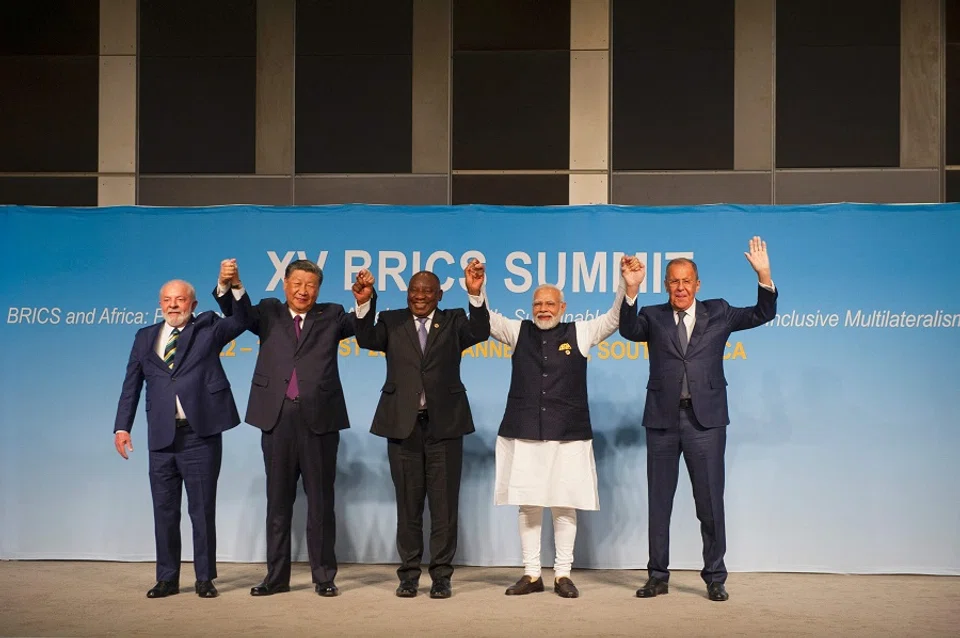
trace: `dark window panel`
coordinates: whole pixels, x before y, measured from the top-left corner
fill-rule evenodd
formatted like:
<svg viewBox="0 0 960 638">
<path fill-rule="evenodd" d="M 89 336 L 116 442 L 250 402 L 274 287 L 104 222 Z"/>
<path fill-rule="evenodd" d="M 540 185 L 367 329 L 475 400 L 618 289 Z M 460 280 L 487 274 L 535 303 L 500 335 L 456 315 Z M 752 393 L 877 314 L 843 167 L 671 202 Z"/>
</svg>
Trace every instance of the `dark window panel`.
<svg viewBox="0 0 960 638">
<path fill-rule="evenodd" d="M 570 50 L 570 0 L 453 0 L 451 15 L 452 47 L 454 51 L 519 50 Z"/>
<path fill-rule="evenodd" d="M 99 51 L 100 12 L 98 0 L 9 0 L 0 4 L 0 55 L 97 55 Z"/>
<path fill-rule="evenodd" d="M 140 65 L 139 133 L 140 137 L 140 173 L 169 174 L 210 173 L 253 173 L 255 169 L 255 135 L 256 75 L 255 58 L 142 58 Z"/>
<path fill-rule="evenodd" d="M 613 77 L 612 161 L 614 170 L 725 170 L 733 168 L 734 126 L 734 50 L 678 49 L 656 51 L 620 52 L 614 56 Z"/>
<path fill-rule="evenodd" d="M 960 202 L 960 171 L 956 170 L 947 170 L 945 173 L 945 181 L 946 193 L 945 202 Z"/>
<path fill-rule="evenodd" d="M 97 56 L 0 56 L 0 88 L 0 114 L 0 172 L 94 172 L 98 170 L 99 65 Z"/>
<path fill-rule="evenodd" d="M 292 201 L 292 177 L 263 177 L 257 176 L 235 177 L 201 177 L 193 175 L 180 177 L 159 177 L 143 176 L 139 179 L 138 204 L 148 206 L 205 206 L 239 204 L 264 205 L 290 205 Z"/>
<path fill-rule="evenodd" d="M 140 56 L 172 57 L 256 56 L 256 0 L 139 0 Z"/>
<path fill-rule="evenodd" d="M 945 55 L 945 87 L 946 125 L 945 129 L 946 145 L 946 163 L 952 165 L 960 165 L 960 44 L 947 44 Z"/>
<path fill-rule="evenodd" d="M 96 177 L 0 177 L 0 205 L 7 204 L 45 206 L 96 206 L 98 198 L 98 185 Z"/>
<path fill-rule="evenodd" d="M 895 167 L 899 165 L 899 73 L 900 47 L 795 47 L 777 50 L 777 93 L 776 164 L 782 168 L 832 167 Z"/>
<path fill-rule="evenodd" d="M 960 44 L 960 0 L 945 0 L 945 30 L 947 43 L 954 44 Z"/>
<path fill-rule="evenodd" d="M 296 173 L 409 173 L 412 169 L 412 56 L 304 56 L 298 57 L 296 67 Z"/>
<path fill-rule="evenodd" d="M 570 74 L 569 51 L 557 52 L 458 53 L 453 57 L 453 169 L 567 169 L 569 164 Z"/>
<path fill-rule="evenodd" d="M 452 185 L 452 204 L 522 205 L 527 206 L 569 205 L 569 175 L 563 175 L 454 175 Z"/>
<path fill-rule="evenodd" d="M 667 2 L 660 0 L 613 0 L 611 7 L 612 27 L 612 45 L 615 60 L 618 51 L 658 50 L 682 48 L 713 49 L 734 49 L 734 0 L 671 0 Z"/>
<path fill-rule="evenodd" d="M 296 0 L 296 55 L 397 54 L 408 55 L 412 53 L 413 0 Z"/>
<path fill-rule="evenodd" d="M 899 45 L 901 0 L 779 0 L 776 5 L 777 37 L 778 54 L 784 47 L 803 46 L 848 46 L 853 45 L 870 46 Z"/>
</svg>

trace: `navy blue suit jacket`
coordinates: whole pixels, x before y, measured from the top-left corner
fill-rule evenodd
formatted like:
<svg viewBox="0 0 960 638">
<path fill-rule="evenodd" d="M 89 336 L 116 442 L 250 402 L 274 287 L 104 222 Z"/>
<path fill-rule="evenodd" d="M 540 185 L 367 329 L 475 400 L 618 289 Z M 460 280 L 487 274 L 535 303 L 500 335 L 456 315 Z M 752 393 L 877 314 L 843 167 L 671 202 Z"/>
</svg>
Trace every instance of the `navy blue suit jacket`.
<svg viewBox="0 0 960 638">
<path fill-rule="evenodd" d="M 149 450 L 159 450 L 171 445 L 175 435 L 176 396 L 180 399 L 186 417 L 195 433 L 200 436 L 211 436 L 236 426 L 240 421 L 229 381 L 221 365 L 220 352 L 224 346 L 244 331 L 250 307 L 249 297 L 245 294 L 240 301 L 233 300 L 234 317 L 222 318 L 212 311 L 206 311 L 191 319 L 180 332 L 173 370 L 169 369 L 155 352 L 163 322 L 140 329 L 136 334 L 128 363 L 113 430 L 131 431 L 144 381 L 146 385 L 145 409 L 148 427 Z"/>
<path fill-rule="evenodd" d="M 639 311 L 624 300 L 621 307 L 619 332 L 627 340 L 648 343 L 650 370 L 642 426 L 650 428 L 663 429 L 677 424 L 679 417 L 679 404 L 682 378 L 685 364 L 694 413 L 703 427 L 720 427 L 729 424 L 726 382 L 723 367 L 723 357 L 728 337 L 733 332 L 757 327 L 775 318 L 778 293 L 758 286 L 758 302 L 752 307 L 733 307 L 723 299 L 697 300 L 695 327 L 689 338 L 686 356 L 682 353 L 673 309 L 669 303 L 641 307 Z"/>
</svg>

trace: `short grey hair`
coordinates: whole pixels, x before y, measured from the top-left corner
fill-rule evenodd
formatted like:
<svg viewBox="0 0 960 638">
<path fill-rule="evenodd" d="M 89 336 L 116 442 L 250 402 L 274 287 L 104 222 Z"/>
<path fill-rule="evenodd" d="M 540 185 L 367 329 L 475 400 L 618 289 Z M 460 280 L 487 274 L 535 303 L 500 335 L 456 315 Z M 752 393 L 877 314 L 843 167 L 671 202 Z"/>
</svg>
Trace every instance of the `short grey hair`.
<svg viewBox="0 0 960 638">
<path fill-rule="evenodd" d="M 564 296 L 563 291 L 556 286 L 552 284 L 543 284 L 534 289 L 534 298 L 538 292 L 542 290 L 556 290 L 559 294 L 559 301 L 564 303 Z"/>
</svg>

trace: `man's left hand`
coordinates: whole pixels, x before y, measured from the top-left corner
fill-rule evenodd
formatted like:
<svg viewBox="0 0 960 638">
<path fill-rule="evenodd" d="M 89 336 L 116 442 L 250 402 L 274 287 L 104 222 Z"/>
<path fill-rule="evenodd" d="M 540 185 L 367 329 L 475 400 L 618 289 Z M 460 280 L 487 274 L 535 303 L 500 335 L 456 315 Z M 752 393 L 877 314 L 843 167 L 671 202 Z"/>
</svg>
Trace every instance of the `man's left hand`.
<svg viewBox="0 0 960 638">
<path fill-rule="evenodd" d="M 470 295 L 476 296 L 480 294 L 485 276 L 485 267 L 483 263 L 476 259 L 472 259 L 468 264 L 464 271 L 465 275 L 465 283 L 467 291 Z"/>
</svg>

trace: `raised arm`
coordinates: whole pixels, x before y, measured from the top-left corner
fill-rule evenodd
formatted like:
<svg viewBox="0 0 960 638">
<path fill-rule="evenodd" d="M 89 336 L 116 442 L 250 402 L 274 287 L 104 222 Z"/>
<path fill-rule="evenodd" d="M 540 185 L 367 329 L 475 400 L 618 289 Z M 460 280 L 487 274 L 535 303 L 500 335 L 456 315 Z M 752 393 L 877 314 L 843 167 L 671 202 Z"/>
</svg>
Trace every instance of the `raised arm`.
<svg viewBox="0 0 960 638">
<path fill-rule="evenodd" d="M 648 339 L 648 326 L 645 316 L 638 314 L 637 296 L 639 292 L 639 288 L 645 277 L 645 266 L 636 256 L 625 256 L 621 262 L 621 273 L 625 287 L 625 293 L 620 305 L 619 331 L 621 336 L 630 341 L 643 342 Z"/>
<path fill-rule="evenodd" d="M 469 319 L 460 329 L 458 335 L 460 348 L 464 350 L 478 343 L 484 342 L 490 337 L 491 329 L 490 314 L 482 294 L 482 289 L 485 278 L 485 266 L 477 260 L 473 258 L 464 270 L 464 279 L 469 298 L 468 303 Z"/>
</svg>

